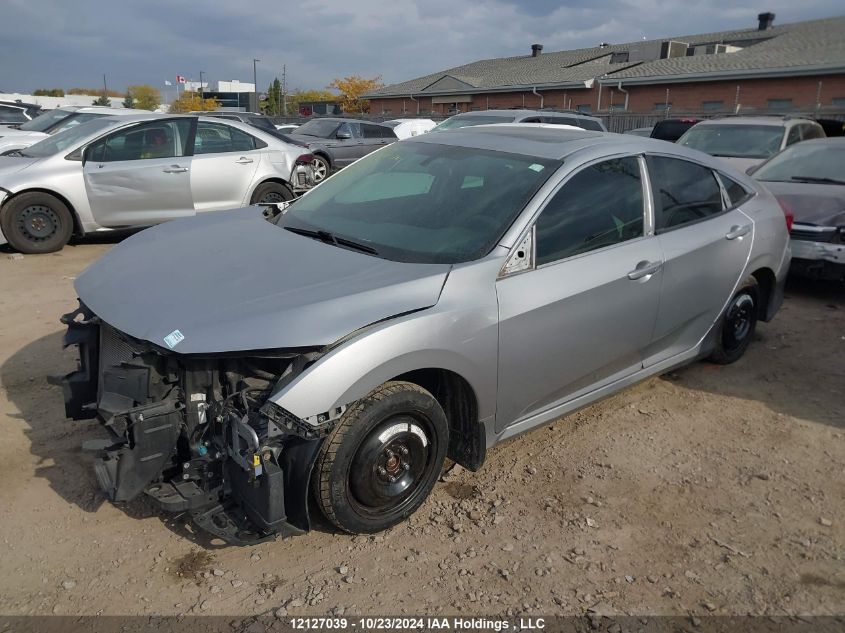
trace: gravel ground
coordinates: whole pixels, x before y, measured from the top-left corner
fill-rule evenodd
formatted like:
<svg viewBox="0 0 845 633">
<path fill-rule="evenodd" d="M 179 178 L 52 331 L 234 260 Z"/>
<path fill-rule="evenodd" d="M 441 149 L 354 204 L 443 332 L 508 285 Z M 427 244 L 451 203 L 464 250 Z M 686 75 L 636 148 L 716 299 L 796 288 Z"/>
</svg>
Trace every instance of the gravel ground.
<svg viewBox="0 0 845 633">
<path fill-rule="evenodd" d="M 323 520 L 310 535 L 251 547 L 214 548 L 184 525 L 167 521 L 142 499 L 119 508 L 103 501 L 91 469 L 92 457 L 80 450 L 82 441 L 102 436 L 96 422 L 73 423 L 64 419 L 60 388 L 48 385 L 45 377 L 70 371 L 76 362 L 72 350 L 62 352 L 59 315 L 75 306 L 73 277 L 113 245 L 108 240 L 88 241 L 53 255 L 13 258 L 0 250 L 0 510 L 0 613 L 5 614 L 395 614 L 586 614 L 712 614 L 845 614 L 845 415 L 845 296 L 844 287 L 791 280 L 783 309 L 773 323 L 760 325 L 756 341 L 741 362 L 725 367 L 699 363 L 643 383 L 616 396 L 493 449 L 481 473 L 451 469 L 419 512 L 405 523 L 373 538 L 335 533 Z"/>
</svg>

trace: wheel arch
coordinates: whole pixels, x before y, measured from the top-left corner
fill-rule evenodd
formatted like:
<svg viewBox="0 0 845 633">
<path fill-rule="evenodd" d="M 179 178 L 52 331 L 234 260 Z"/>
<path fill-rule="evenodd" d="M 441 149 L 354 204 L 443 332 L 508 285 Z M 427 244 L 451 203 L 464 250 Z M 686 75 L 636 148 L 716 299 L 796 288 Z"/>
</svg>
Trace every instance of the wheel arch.
<svg viewBox="0 0 845 633">
<path fill-rule="evenodd" d="M 248 198 L 251 204 L 256 191 L 263 185 L 269 183 L 274 183 L 279 184 L 285 187 L 290 191 L 292 198 L 295 197 L 291 183 L 278 176 L 272 176 L 261 179 L 250 190 Z"/>
<path fill-rule="evenodd" d="M 3 203 L 0 212 L 13 200 L 23 194 L 30 193 L 43 193 L 55 197 L 67 207 L 71 214 L 73 222 L 73 230 L 72 235 L 76 237 L 80 237 L 84 235 L 84 231 L 77 211 L 74 206 L 67 197 L 53 190 L 40 187 L 31 187 L 12 193 Z"/>
<path fill-rule="evenodd" d="M 777 284 L 776 276 L 773 270 L 768 267 L 764 266 L 756 269 L 750 274 L 757 282 L 760 295 L 760 300 L 758 308 L 758 319 L 764 321 L 769 321 L 773 315 L 774 310 L 772 308 L 775 297 L 775 291 Z"/>
</svg>

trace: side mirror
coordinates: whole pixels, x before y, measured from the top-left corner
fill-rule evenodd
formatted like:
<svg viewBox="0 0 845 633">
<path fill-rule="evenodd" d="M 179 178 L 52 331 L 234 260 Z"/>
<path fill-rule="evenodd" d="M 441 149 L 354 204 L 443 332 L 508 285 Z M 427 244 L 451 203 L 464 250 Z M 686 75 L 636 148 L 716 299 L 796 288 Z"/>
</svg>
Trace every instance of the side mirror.
<svg viewBox="0 0 845 633">
<path fill-rule="evenodd" d="M 352 134 L 349 132 L 343 131 L 336 134 L 336 138 L 342 140 L 347 140 L 352 138 Z"/>
<path fill-rule="evenodd" d="M 754 165 L 749 167 L 748 167 L 745 172 L 747 175 L 751 175 L 755 172 L 756 172 L 759 166 L 758 165 Z"/>
</svg>

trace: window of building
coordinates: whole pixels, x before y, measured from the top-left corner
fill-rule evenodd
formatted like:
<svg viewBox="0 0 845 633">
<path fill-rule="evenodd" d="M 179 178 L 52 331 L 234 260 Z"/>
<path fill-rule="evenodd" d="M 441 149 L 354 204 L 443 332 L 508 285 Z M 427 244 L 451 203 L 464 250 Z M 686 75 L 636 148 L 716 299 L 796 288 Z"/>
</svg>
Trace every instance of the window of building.
<svg viewBox="0 0 845 633">
<path fill-rule="evenodd" d="M 768 108 L 772 110 L 787 110 L 792 109 L 793 105 L 792 103 L 792 99 L 768 99 L 767 102 Z"/>
<path fill-rule="evenodd" d="M 660 232 L 693 223 L 719 213 L 723 210 L 721 190 L 713 172 L 708 168 L 685 160 L 655 156 L 648 156 L 649 172 L 655 197 L 656 231 Z"/>
<path fill-rule="evenodd" d="M 554 196 L 541 213 L 536 225 L 537 243 L 537 263 L 541 265 L 629 240 L 643 235 L 643 199 L 639 163 L 633 156 L 601 162 L 588 166 L 573 176 Z"/>
<path fill-rule="evenodd" d="M 591 105 L 589 104 L 579 104 L 576 106 L 576 110 L 580 112 L 587 113 L 591 113 Z"/>
<path fill-rule="evenodd" d="M 664 101 L 664 102 L 655 103 L 653 109 L 655 110 L 662 111 L 671 109 L 673 103 L 669 102 L 668 103 Z"/>
<path fill-rule="evenodd" d="M 834 97 L 833 99 L 832 97 L 831 105 L 841 107 L 845 107 L 845 97 Z"/>
<path fill-rule="evenodd" d="M 610 64 L 620 63 L 624 63 L 629 61 L 629 51 L 619 51 L 611 54 Z"/>
<path fill-rule="evenodd" d="M 706 111 L 720 111 L 724 109 L 724 102 L 720 100 L 716 101 L 702 101 L 702 109 Z"/>
</svg>

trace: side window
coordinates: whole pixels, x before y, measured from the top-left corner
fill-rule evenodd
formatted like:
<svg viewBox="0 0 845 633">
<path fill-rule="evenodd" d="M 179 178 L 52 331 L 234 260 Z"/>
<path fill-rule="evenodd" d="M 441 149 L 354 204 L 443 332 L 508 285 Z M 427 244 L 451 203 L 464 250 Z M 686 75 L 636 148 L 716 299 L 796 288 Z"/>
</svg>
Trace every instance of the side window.
<svg viewBox="0 0 845 633">
<path fill-rule="evenodd" d="M 359 123 L 355 122 L 345 122 L 336 131 L 335 135 L 343 133 L 349 133 L 352 138 L 361 138 L 361 127 Z"/>
<path fill-rule="evenodd" d="M 604 131 L 600 124 L 596 121 L 589 119 L 583 118 L 579 118 L 577 125 L 584 128 L 585 130 L 598 131 Z"/>
<path fill-rule="evenodd" d="M 383 128 L 380 126 L 370 124 L 362 123 L 360 125 L 363 138 L 381 138 L 389 136 L 386 132 L 387 132 L 387 128 Z"/>
<path fill-rule="evenodd" d="M 254 137 L 240 130 L 224 124 L 199 121 L 197 127 L 194 150 L 195 155 L 232 152 L 247 152 L 256 148 Z"/>
<path fill-rule="evenodd" d="M 540 265 L 642 236 L 644 207 L 639 163 L 635 157 L 626 157 L 597 163 L 584 168 L 569 179 L 544 208 L 536 223 L 537 247 L 537 264 Z"/>
<path fill-rule="evenodd" d="M 732 207 L 737 206 L 751 197 L 752 193 L 750 192 L 742 185 L 721 173 L 718 174 L 725 188 Z"/>
<path fill-rule="evenodd" d="M 187 155 L 188 140 L 191 124 L 191 119 L 181 119 L 177 120 L 158 120 L 134 126 L 126 130 L 122 130 L 97 141 L 88 147 L 87 153 L 90 160 L 98 162 L 109 162 L 178 157 Z"/>
<path fill-rule="evenodd" d="M 796 125 L 790 128 L 787 136 L 786 145 L 788 146 L 798 142 L 801 140 L 800 131 L 800 126 Z"/>
<path fill-rule="evenodd" d="M 648 162 L 651 181 L 655 199 L 656 225 L 657 232 L 663 231 L 697 221 L 722 212 L 723 202 L 719 185 L 713 172 L 706 167 L 684 160 L 664 157 L 650 156 Z"/>
<path fill-rule="evenodd" d="M 823 131 L 819 126 L 807 124 L 802 126 L 802 139 L 807 140 L 826 137 Z"/>
</svg>

